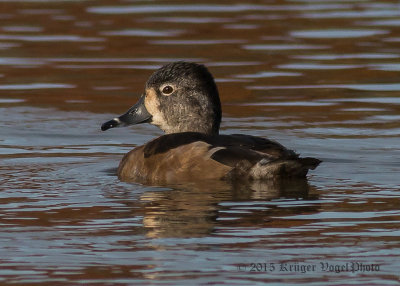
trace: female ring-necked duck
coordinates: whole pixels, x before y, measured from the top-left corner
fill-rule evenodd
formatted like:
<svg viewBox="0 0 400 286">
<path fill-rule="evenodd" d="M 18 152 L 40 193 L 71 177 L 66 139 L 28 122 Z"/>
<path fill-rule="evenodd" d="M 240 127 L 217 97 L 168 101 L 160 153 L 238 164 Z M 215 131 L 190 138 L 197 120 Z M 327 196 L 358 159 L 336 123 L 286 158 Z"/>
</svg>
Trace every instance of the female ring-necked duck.
<svg viewBox="0 0 400 286">
<path fill-rule="evenodd" d="M 163 130 L 166 134 L 132 150 L 124 156 L 118 168 L 118 177 L 122 180 L 149 183 L 178 183 L 185 181 L 210 179 L 245 180 L 270 180 L 286 178 L 304 178 L 309 169 L 314 169 L 321 161 L 314 158 L 301 158 L 293 151 L 286 148 L 277 142 L 255 136 L 235 134 L 231 135 L 219 135 L 219 130 L 221 119 L 221 106 L 217 87 L 212 76 L 205 66 L 199 64 L 186 62 L 174 62 L 164 66 L 151 75 L 145 86 L 145 91 L 137 103 L 124 114 L 105 123 L 100 127 L 103 131 L 115 127 L 143 123 L 147 122 L 157 126 Z"/>
</svg>

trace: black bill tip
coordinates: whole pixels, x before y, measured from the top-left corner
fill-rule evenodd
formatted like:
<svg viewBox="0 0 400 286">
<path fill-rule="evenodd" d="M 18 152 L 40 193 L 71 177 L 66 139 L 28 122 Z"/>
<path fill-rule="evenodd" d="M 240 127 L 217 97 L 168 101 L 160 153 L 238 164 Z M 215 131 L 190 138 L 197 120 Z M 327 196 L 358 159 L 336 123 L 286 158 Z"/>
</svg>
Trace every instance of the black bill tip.
<svg viewBox="0 0 400 286">
<path fill-rule="evenodd" d="M 116 119 L 113 119 L 102 124 L 101 126 L 101 130 L 104 131 L 105 131 L 111 128 L 116 127 L 119 125 L 120 125 L 120 120 L 118 118 L 114 118 Z"/>
<path fill-rule="evenodd" d="M 106 122 L 101 126 L 101 130 L 104 131 L 108 130 L 108 129 L 120 126 L 126 126 L 143 123 L 151 121 L 152 115 L 148 112 L 144 103 L 145 97 L 146 96 L 142 95 L 137 103 L 133 106 L 124 114 L 120 116 Z"/>
</svg>

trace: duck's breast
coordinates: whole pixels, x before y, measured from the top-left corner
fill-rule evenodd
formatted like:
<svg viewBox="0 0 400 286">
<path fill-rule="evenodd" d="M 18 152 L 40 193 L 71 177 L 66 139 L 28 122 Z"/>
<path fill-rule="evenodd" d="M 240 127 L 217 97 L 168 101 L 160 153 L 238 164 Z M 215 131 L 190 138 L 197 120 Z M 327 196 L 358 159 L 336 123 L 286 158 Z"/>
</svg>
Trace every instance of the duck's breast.
<svg viewBox="0 0 400 286">
<path fill-rule="evenodd" d="M 232 167 L 223 164 L 211 158 L 214 152 L 218 151 L 221 147 L 214 148 L 208 143 L 201 141 L 195 141 L 195 142 L 178 146 L 161 153 L 156 153 L 149 154 L 146 150 L 152 142 L 134 149 L 124 156 L 118 168 L 118 177 L 124 181 L 132 181 L 148 183 L 178 183 L 186 181 L 221 179 L 232 170 Z"/>
</svg>

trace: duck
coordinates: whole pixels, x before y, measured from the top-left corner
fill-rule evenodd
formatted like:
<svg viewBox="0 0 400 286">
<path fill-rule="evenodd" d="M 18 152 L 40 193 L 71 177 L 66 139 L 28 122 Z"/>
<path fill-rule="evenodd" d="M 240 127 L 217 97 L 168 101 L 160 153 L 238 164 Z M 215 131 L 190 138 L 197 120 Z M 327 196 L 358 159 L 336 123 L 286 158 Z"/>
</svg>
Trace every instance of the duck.
<svg viewBox="0 0 400 286">
<path fill-rule="evenodd" d="M 186 61 L 179 61 L 167 64 L 155 71 L 146 82 L 144 92 L 136 103 L 123 114 L 108 121 L 101 125 L 102 131 L 117 127 L 148 123 L 152 124 L 160 128 L 165 134 L 131 150 L 122 159 L 117 170 L 118 178 L 122 181 L 128 181 L 146 184 L 174 184 L 199 180 L 250 181 L 273 181 L 294 178 L 305 178 L 309 170 L 314 170 L 322 161 L 318 159 L 309 157 L 302 158 L 294 151 L 273 140 L 256 136 L 240 134 L 219 134 L 222 113 L 218 88 L 212 75 L 205 65 Z"/>
</svg>

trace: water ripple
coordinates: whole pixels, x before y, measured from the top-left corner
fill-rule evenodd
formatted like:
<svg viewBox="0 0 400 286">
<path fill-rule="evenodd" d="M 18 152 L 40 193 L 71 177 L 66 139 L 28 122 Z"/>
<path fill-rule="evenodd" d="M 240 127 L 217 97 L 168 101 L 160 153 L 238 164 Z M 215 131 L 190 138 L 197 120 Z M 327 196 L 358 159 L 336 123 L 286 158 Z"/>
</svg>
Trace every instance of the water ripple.
<svg viewBox="0 0 400 286">
<path fill-rule="evenodd" d="M 400 83 L 377 83 L 373 84 L 338 84 L 316 85 L 298 85 L 276 86 L 249 86 L 246 88 L 257 90 L 282 89 L 319 89 L 323 88 L 328 89 L 349 89 L 367 91 L 400 91 Z M 380 97 L 373 99 L 378 102 L 381 98 Z"/>
<path fill-rule="evenodd" d="M 319 12 L 303 13 L 301 17 L 303 18 L 310 19 L 317 19 L 348 18 L 367 18 L 390 17 L 394 17 L 398 16 L 399 11 L 397 9 L 395 10 L 378 10 L 370 11 L 372 10 L 362 11 L 337 11 L 323 12 Z"/>
<path fill-rule="evenodd" d="M 344 38 L 352 38 L 367 37 L 371 36 L 387 34 L 389 32 L 385 30 L 376 30 L 356 29 L 323 29 L 321 30 L 314 30 L 296 31 L 290 32 L 291 36 L 300 38 L 323 39 L 328 39 L 333 38 L 337 39 Z"/>
<path fill-rule="evenodd" d="M 382 26 L 395 27 L 399 27 L 400 25 L 400 19 L 389 19 L 387 20 L 379 20 L 364 22 L 360 22 L 361 25 L 372 26 Z"/>
<path fill-rule="evenodd" d="M 263 72 L 259 72 L 254 74 L 243 74 L 235 75 L 235 77 L 242 78 L 267 78 L 271 77 L 290 76 L 300 76 L 303 74 L 296 72 L 276 72 L 270 71 L 272 72 L 264 71 Z"/>
<path fill-rule="evenodd" d="M 200 17 L 192 16 L 190 17 L 150 17 L 142 19 L 141 21 L 146 22 L 156 22 L 175 23 L 179 23 L 198 24 L 219 23 L 223 23 L 232 22 L 235 20 L 230 18 L 210 17 Z"/>
<path fill-rule="evenodd" d="M 310 70 L 333 70 L 352 69 L 364 67 L 362 65 L 358 65 L 340 64 L 326 64 L 306 63 L 293 63 L 289 64 L 283 64 L 278 66 L 278 68 L 285 69 L 289 69 Z"/>
<path fill-rule="evenodd" d="M 30 26 L 4 26 L 0 29 L 7 32 L 39 32 L 43 31 L 43 29 L 42 27 Z"/>
<path fill-rule="evenodd" d="M 300 59 L 319 60 L 328 60 L 349 59 L 389 59 L 400 58 L 400 54 L 388 53 L 361 53 L 359 54 L 329 54 L 307 55 L 293 55 L 292 58 Z"/>
<path fill-rule="evenodd" d="M 258 50 L 262 51 L 263 50 L 272 51 L 276 51 L 276 52 L 284 50 L 308 50 L 321 49 L 325 49 L 329 48 L 329 46 L 323 45 L 315 45 L 295 44 L 252 44 L 250 45 L 244 45 L 243 48 L 247 50 Z"/>
<path fill-rule="evenodd" d="M 38 42 L 100 42 L 105 40 L 103 38 L 93 37 L 86 37 L 74 35 L 39 35 L 35 36 L 29 35 L 16 35 L 0 34 L 0 40 L 15 40 L 19 41 Z"/>
<path fill-rule="evenodd" d="M 0 98 L 0 104 L 16 103 L 20 103 L 25 101 L 25 99 L 14 99 Z"/>
<path fill-rule="evenodd" d="M 214 39 L 210 40 L 206 39 L 200 39 L 196 40 L 155 40 L 149 41 L 150 44 L 165 45 L 211 45 L 230 44 L 242 44 L 247 42 L 246 40 L 238 39 Z"/>
<path fill-rule="evenodd" d="M 373 70 L 391 71 L 400 71 L 400 63 L 390 63 L 386 64 L 374 64 L 368 66 Z"/>
<path fill-rule="evenodd" d="M 169 37 L 176 36 L 180 35 L 184 33 L 184 30 L 157 30 L 135 29 L 125 29 L 123 30 L 115 31 L 111 31 L 101 32 L 101 35 L 110 36 L 130 36 L 149 37 Z"/>
<path fill-rule="evenodd" d="M 27 83 L 25 84 L 0 84 L 0 90 L 22 90 L 43 89 L 56 89 L 71 88 L 75 88 L 75 85 L 70 84 L 50 83 Z"/>
<path fill-rule="evenodd" d="M 195 13 L 204 12 L 211 13 L 226 12 L 266 11 L 284 11 L 291 10 L 295 11 L 300 10 L 319 10 L 342 9 L 350 7 L 349 5 L 343 4 L 321 4 L 299 5 L 266 5 L 244 4 L 223 5 L 209 4 L 192 4 L 188 5 L 146 5 L 124 6 L 100 6 L 87 8 L 87 11 L 91 13 L 108 14 L 136 14 L 155 13 L 178 12 L 197 12 Z"/>
</svg>

